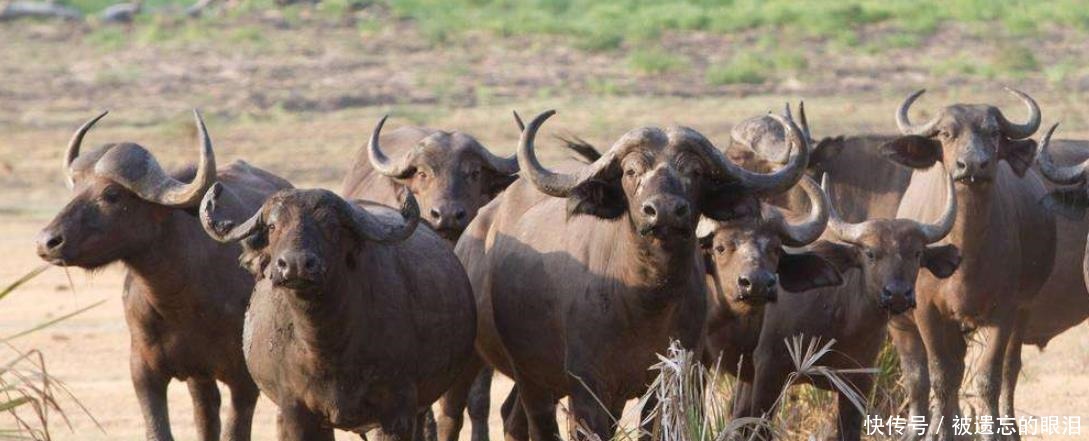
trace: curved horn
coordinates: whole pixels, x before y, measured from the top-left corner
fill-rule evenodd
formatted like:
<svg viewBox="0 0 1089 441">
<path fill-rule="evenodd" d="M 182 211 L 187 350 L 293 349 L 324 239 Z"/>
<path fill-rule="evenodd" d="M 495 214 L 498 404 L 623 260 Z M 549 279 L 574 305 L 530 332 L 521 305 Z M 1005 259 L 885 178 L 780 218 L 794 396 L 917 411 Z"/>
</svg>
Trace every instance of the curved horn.
<svg viewBox="0 0 1089 441">
<path fill-rule="evenodd" d="M 528 179 L 539 191 L 553 197 L 567 197 L 580 180 L 576 175 L 552 172 L 544 167 L 535 155 L 534 144 L 535 137 L 541 125 L 549 118 L 555 114 L 555 110 L 549 110 L 540 114 L 531 121 L 522 133 L 517 154 L 518 162 L 521 170 L 525 172 Z"/>
<path fill-rule="evenodd" d="M 828 224 L 829 216 L 828 208 L 830 204 L 825 194 L 811 177 L 806 176 L 798 183 L 810 200 L 810 211 L 806 219 L 795 225 L 789 224 L 782 210 L 777 207 L 766 205 L 770 216 L 775 223 L 785 246 L 798 247 L 806 245 L 818 239 Z"/>
<path fill-rule="evenodd" d="M 1021 139 L 1028 138 L 1037 131 L 1040 126 L 1042 118 L 1040 109 L 1035 100 L 1028 95 L 1016 89 L 1005 87 L 1006 90 L 1020 99 L 1025 105 L 1029 112 L 1029 120 L 1022 124 L 1013 123 L 1006 119 L 1003 114 L 999 111 L 999 119 L 1004 134 L 1011 139 Z"/>
<path fill-rule="evenodd" d="M 925 238 L 928 244 L 937 242 L 949 234 L 955 223 L 957 207 L 956 192 L 952 176 L 948 173 L 942 173 L 946 178 L 946 203 L 942 214 L 934 224 L 919 223 L 919 227 Z"/>
<path fill-rule="evenodd" d="M 230 219 L 215 219 L 216 211 L 223 186 L 217 181 L 204 196 L 201 203 L 199 216 L 201 224 L 208 235 L 215 240 L 222 243 L 228 243 L 241 240 L 255 233 L 263 223 L 263 206 L 255 214 L 238 226 Z"/>
<path fill-rule="evenodd" d="M 723 173 L 738 180 L 742 186 L 756 195 L 770 195 L 785 192 L 795 185 L 804 174 L 808 163 L 809 153 L 809 144 L 793 121 L 776 114 L 768 114 L 784 127 L 785 141 L 788 145 L 788 152 L 789 158 L 786 164 L 777 171 L 767 174 L 756 173 L 745 169 L 729 160 L 719 149 L 713 149 L 710 158 Z M 796 147 L 798 152 L 793 153 Z"/>
<path fill-rule="evenodd" d="M 66 184 L 70 190 L 74 186 L 74 182 L 72 174 L 71 166 L 74 161 L 79 155 L 82 142 L 85 135 L 96 123 L 107 115 L 109 112 L 108 110 L 87 121 L 79 127 L 70 140 L 67 147 L 63 165 L 66 178 Z"/>
<path fill-rule="evenodd" d="M 1089 159 L 1080 164 L 1062 167 L 1055 165 L 1048 150 L 1051 136 L 1059 124 L 1055 123 L 1049 130 L 1041 142 L 1038 155 L 1036 160 L 1042 175 L 1055 184 L 1064 185 L 1076 184 L 1085 181 L 1085 172 L 1089 166 Z"/>
<path fill-rule="evenodd" d="M 198 205 L 207 191 L 216 181 L 216 163 L 212 144 L 203 120 L 199 112 L 195 108 L 193 112 L 198 132 L 200 155 L 197 171 L 192 181 L 186 184 L 168 177 L 156 176 L 152 174 L 145 175 L 146 178 L 133 183 L 132 191 L 148 201 L 169 207 L 184 208 Z"/>
<path fill-rule="evenodd" d="M 383 244 L 389 244 L 403 241 L 412 235 L 419 223 L 419 207 L 413 194 L 406 190 L 404 199 L 399 211 L 404 222 L 400 224 L 387 224 L 364 210 L 356 207 L 341 198 L 336 198 L 340 202 L 339 209 L 350 227 L 357 235 L 364 239 Z"/>
<path fill-rule="evenodd" d="M 921 125 L 913 125 L 908 116 L 909 109 L 919 96 L 925 93 L 926 89 L 921 89 L 908 96 L 898 109 L 896 115 L 897 126 L 903 135 L 916 135 L 928 137 L 934 135 L 936 131 L 936 126 L 939 120 L 936 117 Z"/>
<path fill-rule="evenodd" d="M 822 187 L 829 201 L 828 207 L 829 217 L 827 227 L 834 237 L 846 242 L 857 242 L 864 231 L 864 227 L 863 223 L 852 223 L 844 221 L 839 216 L 835 208 L 835 200 L 833 190 L 828 179 L 827 172 L 822 179 Z"/>
<path fill-rule="evenodd" d="M 384 115 L 377 124 L 369 140 L 367 148 L 368 158 L 373 168 L 380 173 L 388 177 L 401 178 L 406 178 L 411 168 L 403 158 L 398 164 L 389 159 L 381 150 L 379 139 L 381 130 L 389 115 Z"/>
</svg>

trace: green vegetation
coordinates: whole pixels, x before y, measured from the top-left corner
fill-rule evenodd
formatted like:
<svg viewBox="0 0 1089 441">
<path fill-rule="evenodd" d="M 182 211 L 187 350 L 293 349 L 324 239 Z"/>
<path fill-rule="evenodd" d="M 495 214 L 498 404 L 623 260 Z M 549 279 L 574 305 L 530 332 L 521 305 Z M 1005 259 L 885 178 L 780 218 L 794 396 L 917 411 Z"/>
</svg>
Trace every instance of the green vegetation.
<svg viewBox="0 0 1089 441">
<path fill-rule="evenodd" d="M 742 52 L 735 55 L 727 62 L 709 67 L 706 73 L 706 81 L 713 85 L 742 84 L 759 84 L 776 74 L 795 73 L 802 71 L 808 67 L 808 60 L 801 53 L 786 51 L 759 51 L 757 52 Z"/>
<path fill-rule="evenodd" d="M 688 61 L 683 57 L 671 54 L 662 50 L 637 50 L 630 54 L 628 58 L 629 65 L 635 70 L 642 73 L 651 74 L 661 74 L 677 70 L 688 66 Z"/>
</svg>

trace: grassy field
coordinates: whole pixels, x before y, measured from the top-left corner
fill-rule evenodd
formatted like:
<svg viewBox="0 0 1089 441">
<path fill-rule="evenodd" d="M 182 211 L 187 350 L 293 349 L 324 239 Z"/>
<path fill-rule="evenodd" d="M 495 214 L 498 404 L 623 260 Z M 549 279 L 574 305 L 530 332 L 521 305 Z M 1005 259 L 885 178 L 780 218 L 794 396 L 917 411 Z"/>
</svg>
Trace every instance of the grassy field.
<svg viewBox="0 0 1089 441">
<path fill-rule="evenodd" d="M 1027 2 L 865 0 L 827 1 L 525 1 L 451 0 L 328 1 L 279 7 L 269 0 L 234 0 L 216 6 L 198 20 L 174 14 L 190 2 L 147 0 L 147 12 L 128 25 L 34 21 L 0 23 L 0 89 L 0 229 L 0 282 L 13 280 L 38 264 L 32 245 L 34 234 L 68 199 L 59 164 L 65 143 L 77 125 L 103 108 L 113 111 L 88 137 L 89 145 L 128 139 L 145 145 L 169 166 L 191 161 L 195 150 L 189 109 L 203 110 L 221 163 L 241 158 L 286 177 L 299 186 L 337 188 L 354 154 L 381 114 L 392 113 L 390 125 L 417 124 L 468 131 L 497 153 L 512 153 L 518 134 L 509 113 L 514 108 L 526 116 L 551 107 L 560 111 L 545 127 L 541 155 L 554 160 L 562 155 L 551 135 L 572 133 L 605 146 L 630 129 L 645 125 L 683 124 L 699 130 L 716 143 L 724 143 L 734 122 L 804 98 L 815 136 L 894 131 L 894 108 L 911 89 L 930 89 L 916 106 L 921 118 L 950 102 L 985 102 L 999 105 L 1014 119 L 1024 118 L 1022 105 L 1001 90 L 1007 84 L 1024 89 L 1040 100 L 1046 124 L 1062 121 L 1057 137 L 1089 137 L 1089 44 L 1089 8 L 1075 0 Z M 60 270 L 51 270 L 7 298 L 0 335 L 10 334 L 104 298 L 108 303 L 57 327 L 19 340 L 20 346 L 41 349 L 51 364 L 51 373 L 66 381 L 107 430 L 100 433 L 89 419 L 74 414 L 72 431 L 58 430 L 56 440 L 138 439 L 142 428 L 127 372 L 127 335 L 120 304 L 121 269 L 111 268 L 92 276 L 74 270 L 75 293 Z M 1055 340 L 1045 353 L 1027 349 L 1025 375 L 1018 393 L 1018 410 L 1029 415 L 1084 414 L 1089 407 L 1089 329 L 1083 326 Z M 194 439 L 185 389 L 176 384 L 170 393 L 178 439 Z M 254 439 L 272 439 L 272 405 L 261 401 Z M 115 0 L 75 0 L 64 2 L 92 15 Z M 497 405 L 493 412 L 492 437 L 501 438 Z M 493 401 L 499 403 L 507 383 L 499 382 Z"/>
</svg>

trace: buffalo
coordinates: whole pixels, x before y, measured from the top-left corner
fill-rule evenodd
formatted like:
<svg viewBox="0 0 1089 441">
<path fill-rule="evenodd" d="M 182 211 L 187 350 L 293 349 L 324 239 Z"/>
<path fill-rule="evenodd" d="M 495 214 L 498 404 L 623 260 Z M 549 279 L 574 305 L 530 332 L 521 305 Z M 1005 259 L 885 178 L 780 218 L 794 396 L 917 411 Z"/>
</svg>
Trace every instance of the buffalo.
<svg viewBox="0 0 1089 441">
<path fill-rule="evenodd" d="M 707 273 L 708 299 L 707 333 L 705 365 L 719 365 L 726 371 L 748 381 L 752 378 L 751 354 L 757 347 L 766 304 L 778 302 L 781 290 L 792 295 L 820 287 L 839 285 L 842 281 L 840 272 L 823 258 L 811 252 L 787 250 L 807 245 L 820 237 L 828 220 L 828 203 L 824 193 L 811 178 L 805 177 L 798 183 L 810 201 L 810 212 L 804 220 L 791 224 L 782 208 L 763 202 L 756 214 L 723 221 L 701 218 L 697 231 Z"/>
<path fill-rule="evenodd" d="M 386 204 L 395 204 L 398 191 L 403 188 L 412 191 L 419 200 L 423 220 L 431 225 L 441 236 L 454 243 L 479 209 L 515 180 L 518 166 L 516 157 L 500 157 L 492 153 L 471 135 L 458 131 L 446 131 L 414 126 L 404 126 L 384 134 L 379 141 L 369 143 L 358 154 L 342 184 L 342 193 L 345 197 L 363 199 Z"/>
<path fill-rule="evenodd" d="M 429 228 L 419 225 L 419 207 L 409 191 L 399 211 L 371 202 L 349 202 L 326 190 L 286 190 L 273 194 L 252 217 L 239 224 L 218 213 L 221 188 L 213 187 L 205 198 L 200 213 L 207 233 L 220 242 L 242 241 L 245 250 L 241 260 L 257 281 L 245 320 L 242 350 L 254 380 L 279 408 L 278 428 L 280 440 L 333 440 L 333 427 L 360 433 L 376 428 L 392 439 L 406 441 L 422 437 L 424 411 L 456 380 L 472 357 L 476 318 L 471 286 L 449 244 Z"/>
<path fill-rule="evenodd" d="M 928 416 L 928 391 L 933 388 L 935 408 L 930 420 L 931 433 L 941 439 L 952 439 L 951 423 L 959 411 L 958 398 L 965 367 L 966 331 L 980 331 L 985 342 L 977 382 L 983 405 L 979 413 L 998 421 L 999 417 L 1014 418 L 1014 391 L 1021 366 L 1020 352 L 1033 301 L 1051 274 L 1055 256 L 1055 217 L 1037 203 L 1046 191 L 1043 182 L 1031 168 L 1037 143 L 1029 138 L 1040 127 L 1041 115 L 1037 102 L 1022 92 L 1009 89 L 1030 110 L 1027 123 L 1010 122 L 995 106 L 958 104 L 944 107 L 932 120 L 916 125 L 908 119 L 909 108 L 924 91 L 913 92 L 896 111 L 896 121 L 903 135 L 881 148 L 893 161 L 915 169 L 896 216 L 914 220 L 931 217 L 939 210 L 946 174 L 954 177 L 958 206 L 954 228 L 941 243 L 955 245 L 964 257 L 957 273 L 944 279 L 922 272 L 917 283 L 918 306 L 910 317 L 894 317 L 890 330 L 901 359 L 912 416 Z"/>
<path fill-rule="evenodd" d="M 931 246 L 946 236 L 953 228 L 957 207 L 954 183 L 949 178 L 941 214 L 933 224 L 904 219 L 872 219 L 857 223 L 843 221 L 832 206 L 826 237 L 832 240 L 822 240 L 809 247 L 809 252 L 833 263 L 846 277 L 844 286 L 822 288 L 785 296 L 766 306 L 757 346 L 751 354 L 752 379 L 741 377 L 734 405 L 734 417 L 770 414 L 795 365 L 785 341 L 797 335 L 836 342 L 833 352 L 820 359 L 821 365 L 834 369 L 848 370 L 872 366 L 887 338 L 885 329 L 889 319 L 916 306 L 915 283 L 920 268 L 925 268 L 937 278 L 946 278 L 953 274 L 960 262 L 959 253 L 954 245 Z M 863 410 L 841 391 L 838 400 L 838 440 L 857 440 L 861 438 Z M 870 372 L 844 374 L 862 396 L 868 396 L 873 384 Z M 837 390 L 828 379 L 803 377 L 800 381 L 807 381 L 822 389 Z"/>
<path fill-rule="evenodd" d="M 37 238 L 39 256 L 52 264 L 94 270 L 120 260 L 127 271 L 124 287 L 124 309 L 131 336 L 130 366 L 135 391 L 144 417 L 148 440 L 172 440 L 166 397 L 168 383 L 173 379 L 185 381 L 192 397 L 200 440 L 217 440 L 220 432 L 220 395 L 215 381 L 224 382 L 232 392 L 224 439 L 248 440 L 258 391 L 244 363 L 242 351 L 242 320 L 254 280 L 235 264 L 241 252 L 239 246 L 219 244 L 205 236 L 195 212 L 204 192 L 217 181 L 223 190 L 222 211 L 236 215 L 252 212 L 269 194 L 292 186 L 285 180 L 240 161 L 217 170 L 212 144 L 200 115 L 195 113 L 200 157 L 197 167 L 173 173 L 163 171 L 151 153 L 135 143 L 112 143 L 81 154 L 83 137 L 106 112 L 81 125 L 70 141 L 64 160 L 65 178 L 75 195 Z"/>
<path fill-rule="evenodd" d="M 793 122 L 779 118 L 788 128 L 788 139 L 797 150 L 784 168 L 768 175 L 746 171 L 729 160 L 698 132 L 681 127 L 635 129 L 627 133 L 600 159 L 569 173 L 547 170 L 537 161 L 533 145 L 538 128 L 555 112 L 549 110 L 527 124 L 519 144 L 518 158 L 523 177 L 479 212 L 455 248 L 467 271 L 476 294 L 479 317 L 476 348 L 489 364 L 515 380 L 517 400 L 504 404 L 505 430 L 511 439 L 559 440 L 555 414 L 557 400 L 569 395 L 574 421 L 588 432 L 607 440 L 615 431 L 614 421 L 627 399 L 639 396 L 650 382 L 647 369 L 674 338 L 690 349 L 697 349 L 704 326 L 707 294 L 694 232 L 700 215 L 722 220 L 737 216 L 738 207 L 751 205 L 752 198 L 785 192 L 804 175 L 808 146 Z"/>
</svg>

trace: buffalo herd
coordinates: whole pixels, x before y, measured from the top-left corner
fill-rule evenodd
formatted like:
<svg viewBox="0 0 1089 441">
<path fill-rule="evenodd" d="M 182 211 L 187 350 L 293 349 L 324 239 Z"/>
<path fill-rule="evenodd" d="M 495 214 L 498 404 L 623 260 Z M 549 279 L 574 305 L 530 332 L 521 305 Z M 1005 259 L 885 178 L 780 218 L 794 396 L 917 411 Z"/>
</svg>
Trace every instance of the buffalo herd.
<svg viewBox="0 0 1089 441">
<path fill-rule="evenodd" d="M 559 441 L 558 401 L 567 396 L 571 438 L 612 440 L 627 400 L 644 396 L 655 375 L 649 369 L 674 341 L 739 379 L 731 405 L 734 418 L 769 415 L 795 367 L 786 341 L 799 335 L 837 342 L 822 364 L 851 370 L 846 378 L 863 393 L 873 388 L 870 368 L 889 339 L 899 355 L 911 416 L 929 421 L 929 433 L 908 438 L 952 440 L 970 337 L 982 341 L 977 384 L 981 415 L 1012 419 L 1023 344 L 1046 345 L 1051 338 L 1089 318 L 1086 208 L 1089 204 L 1089 141 L 1051 140 L 1055 125 L 1036 143 L 1042 110 L 1028 94 L 1009 89 L 1029 109 L 1027 122 L 1012 122 L 994 105 L 952 104 L 938 110 L 925 122 L 912 122 L 908 112 L 924 91 L 911 93 L 894 114 L 899 134 L 813 137 L 803 108 L 749 118 L 736 125 L 725 145 L 717 145 L 694 129 L 680 126 L 634 128 L 602 151 L 581 140 L 566 142 L 577 158 L 546 166 L 537 159 L 536 134 L 555 112 L 547 110 L 523 125 L 515 156 L 499 157 L 468 133 L 409 126 L 383 132 L 383 117 L 356 156 L 339 194 L 323 189 L 298 189 L 282 178 L 239 160 L 218 168 L 211 138 L 197 112 L 197 165 L 169 173 L 138 143 L 120 142 L 82 150 L 83 138 L 105 113 L 77 128 L 62 163 L 73 197 L 37 237 L 38 255 L 54 265 L 95 269 L 120 261 L 127 271 L 123 296 L 131 341 L 130 370 L 149 440 L 172 440 L 166 388 L 173 379 L 187 382 L 201 440 L 249 440 L 256 399 L 263 392 L 277 407 L 280 440 L 332 440 L 334 428 L 403 441 L 458 439 L 467 409 L 474 441 L 487 441 L 491 371 L 513 378 L 514 387 L 500 408 L 507 440 Z M 860 440 L 864 416 L 847 395 L 839 394 L 838 439 Z M 229 387 L 231 402 L 222 428 L 218 381 Z M 816 388 L 835 389 L 829 380 L 810 378 Z M 982 439 L 1021 439 L 1015 432 Z"/>
</svg>

